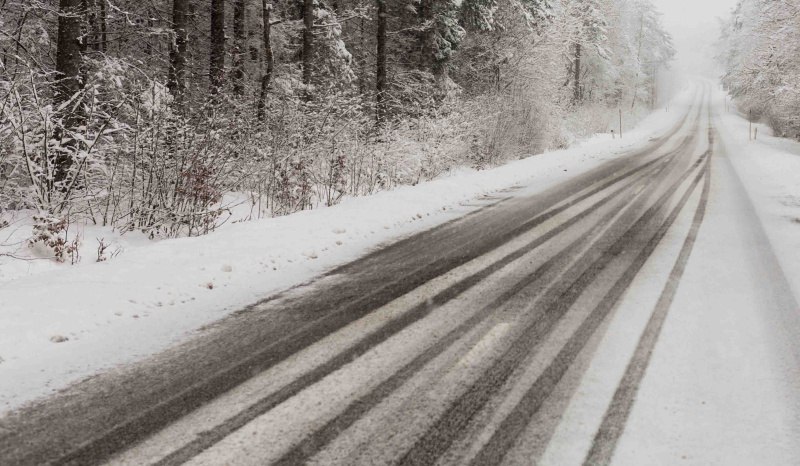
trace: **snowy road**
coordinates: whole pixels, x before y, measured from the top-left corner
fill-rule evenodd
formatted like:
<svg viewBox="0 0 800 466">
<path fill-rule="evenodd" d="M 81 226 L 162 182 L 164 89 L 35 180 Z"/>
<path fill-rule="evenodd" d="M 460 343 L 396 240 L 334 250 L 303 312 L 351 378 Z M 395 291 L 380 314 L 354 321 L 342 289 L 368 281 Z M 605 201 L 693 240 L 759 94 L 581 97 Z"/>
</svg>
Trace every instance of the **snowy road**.
<svg viewBox="0 0 800 466">
<path fill-rule="evenodd" d="M 201 337 L 137 365 L 104 374 L 74 390 L 17 413 L 0 423 L 0 456 L 5 464 L 88 464 L 108 461 L 121 464 L 554 464 L 754 464 L 767 457 L 769 464 L 790 464 L 800 456 L 800 351 L 798 306 L 715 131 L 711 89 L 699 88 L 684 121 L 647 146 L 535 196 L 507 195 L 462 218 L 401 241 L 222 321 Z"/>
</svg>

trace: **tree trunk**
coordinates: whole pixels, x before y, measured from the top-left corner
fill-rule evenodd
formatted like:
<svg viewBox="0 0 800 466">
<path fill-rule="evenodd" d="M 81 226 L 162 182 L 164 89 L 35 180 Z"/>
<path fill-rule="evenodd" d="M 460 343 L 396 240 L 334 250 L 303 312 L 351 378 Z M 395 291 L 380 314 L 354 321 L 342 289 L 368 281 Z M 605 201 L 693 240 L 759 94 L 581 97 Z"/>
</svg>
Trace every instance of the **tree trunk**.
<svg viewBox="0 0 800 466">
<path fill-rule="evenodd" d="M 96 0 L 84 0 L 84 6 L 87 25 L 88 27 L 87 36 L 91 38 L 90 42 L 92 49 L 98 52 L 101 52 L 100 43 L 100 37 L 98 19 L 98 6 Z"/>
<path fill-rule="evenodd" d="M 437 42 L 437 22 L 445 7 L 436 0 L 420 0 L 419 16 L 422 23 L 427 25 L 420 38 L 421 42 L 421 67 L 431 72 L 442 95 L 446 92 L 446 86 L 448 75 L 448 66 L 446 60 L 438 57 L 439 45 Z"/>
<path fill-rule="evenodd" d="M 274 59 L 271 44 L 271 28 L 270 21 L 272 5 L 268 0 L 262 0 L 263 22 L 263 39 L 265 54 L 265 66 L 266 68 L 261 81 L 261 91 L 257 109 L 257 118 L 262 121 L 266 119 L 266 99 L 273 71 L 274 63 Z"/>
<path fill-rule="evenodd" d="M 654 64 L 653 69 L 651 93 L 651 97 L 650 108 L 653 109 L 657 106 L 658 90 L 658 66 Z"/>
<path fill-rule="evenodd" d="M 145 54 L 148 58 L 148 59 L 152 58 L 153 54 L 153 48 L 152 39 L 149 33 L 144 39 L 145 43 Z M 148 32 L 153 32 L 155 24 L 152 18 L 153 15 L 151 14 L 147 21 Z"/>
<path fill-rule="evenodd" d="M 170 66 L 168 82 L 168 88 L 174 99 L 175 104 L 177 108 L 182 108 L 184 103 L 186 87 L 186 74 L 188 33 L 187 32 L 189 0 L 173 0 L 173 11 L 172 26 L 174 38 L 174 42 L 171 47 L 170 54 Z"/>
<path fill-rule="evenodd" d="M 303 73 L 302 75 L 303 83 L 307 85 L 311 84 L 312 74 L 311 69 L 313 58 L 313 33 L 314 11 L 314 0 L 304 0 L 303 7 L 303 14 L 304 24 L 302 57 Z"/>
<path fill-rule="evenodd" d="M 387 78 L 386 36 L 387 24 L 387 17 L 385 0 L 377 0 L 377 47 L 376 54 L 377 58 L 376 75 L 376 116 L 378 123 L 381 123 L 385 117 L 386 112 L 385 103 L 385 94 Z"/>
<path fill-rule="evenodd" d="M 368 87 L 370 86 L 368 61 L 369 57 L 368 50 L 365 18 L 361 17 L 359 21 L 359 47 L 356 49 L 359 56 L 358 66 L 359 64 L 359 92 L 362 96 L 366 96 L 368 93 Z"/>
<path fill-rule="evenodd" d="M 420 37 L 421 68 L 433 71 L 435 66 L 435 54 L 434 41 L 435 33 L 433 24 L 429 24 Z M 434 0 L 420 0 L 419 13 L 420 20 L 423 24 L 432 22 L 434 18 L 433 5 Z"/>
<path fill-rule="evenodd" d="M 100 0 L 99 9 L 99 23 L 100 35 L 99 39 L 100 47 L 100 51 L 105 54 L 107 50 L 107 21 L 106 4 L 106 0 Z"/>
<path fill-rule="evenodd" d="M 577 105 L 582 101 L 581 79 L 581 61 L 582 47 L 580 43 L 576 43 L 575 49 L 574 72 L 574 101 Z"/>
<path fill-rule="evenodd" d="M 637 71 L 636 76 L 634 80 L 633 95 L 631 109 L 634 109 L 636 104 L 638 91 L 638 82 L 639 74 L 641 66 L 641 54 L 642 50 L 643 36 L 644 14 L 642 14 L 640 22 L 640 29 L 638 37 L 637 67 Z"/>
<path fill-rule="evenodd" d="M 233 63 L 232 73 L 233 85 L 233 91 L 235 95 L 240 96 L 244 95 L 244 63 L 246 42 L 245 27 L 245 21 L 246 11 L 245 0 L 236 0 L 234 7 L 234 40 Z"/>
<path fill-rule="evenodd" d="M 81 23 L 82 0 L 60 0 L 59 6 L 56 66 L 56 75 L 58 80 L 54 87 L 54 99 L 56 107 L 60 106 L 66 103 L 82 90 L 81 67 L 82 62 Z M 53 179 L 53 184 L 62 184 L 67 180 L 68 172 L 73 163 L 72 152 L 68 146 L 65 151 L 59 151 L 54 160 Z M 83 118 L 80 106 L 76 101 L 65 106 L 62 126 L 55 135 L 56 139 L 61 139 L 64 135 L 63 130 L 70 131 L 80 126 Z"/>
<path fill-rule="evenodd" d="M 211 26 L 210 37 L 211 41 L 210 54 L 210 64 L 209 73 L 211 94 L 215 95 L 219 94 L 222 88 L 224 80 L 225 50 L 225 24 L 224 11 L 225 5 L 224 0 L 211 0 Z"/>
</svg>

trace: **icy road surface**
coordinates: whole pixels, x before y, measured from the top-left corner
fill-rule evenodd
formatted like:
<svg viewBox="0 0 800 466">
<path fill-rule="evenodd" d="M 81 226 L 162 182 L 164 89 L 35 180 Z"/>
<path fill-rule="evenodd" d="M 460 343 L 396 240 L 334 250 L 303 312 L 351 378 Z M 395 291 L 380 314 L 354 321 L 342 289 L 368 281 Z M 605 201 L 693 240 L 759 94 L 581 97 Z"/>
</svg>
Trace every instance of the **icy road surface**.
<svg viewBox="0 0 800 466">
<path fill-rule="evenodd" d="M 647 145 L 535 195 L 511 192 L 472 213 L 388 246 L 225 319 L 200 336 L 148 360 L 100 375 L 0 420 L 0 457 L 2 464 L 257 464 L 449 464 L 792 465 L 800 455 L 800 309 L 750 199 L 727 155 L 731 149 L 715 128 L 719 109 L 709 85 L 699 85 L 683 120 Z"/>
</svg>

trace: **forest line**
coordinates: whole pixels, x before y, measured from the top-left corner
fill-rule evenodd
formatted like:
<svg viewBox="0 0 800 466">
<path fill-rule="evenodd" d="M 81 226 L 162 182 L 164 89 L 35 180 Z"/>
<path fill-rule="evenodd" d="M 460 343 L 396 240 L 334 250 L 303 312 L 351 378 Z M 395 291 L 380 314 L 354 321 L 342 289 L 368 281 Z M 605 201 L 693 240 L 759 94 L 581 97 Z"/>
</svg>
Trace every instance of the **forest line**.
<svg viewBox="0 0 800 466">
<path fill-rule="evenodd" d="M 68 225 L 78 222 L 112 226 L 122 231 L 140 230 L 154 237 L 198 235 L 216 228 L 230 201 L 252 204 L 252 218 L 285 214 L 436 177 L 456 167 L 486 168 L 509 160 L 568 145 L 574 139 L 616 127 L 619 110 L 632 118 L 656 104 L 658 76 L 676 53 L 655 6 L 648 0 L 157 0 L 2 0 L 0 98 L 0 211 L 34 210 L 36 223 L 31 241 L 49 246 L 62 260 L 69 248 Z"/>
</svg>

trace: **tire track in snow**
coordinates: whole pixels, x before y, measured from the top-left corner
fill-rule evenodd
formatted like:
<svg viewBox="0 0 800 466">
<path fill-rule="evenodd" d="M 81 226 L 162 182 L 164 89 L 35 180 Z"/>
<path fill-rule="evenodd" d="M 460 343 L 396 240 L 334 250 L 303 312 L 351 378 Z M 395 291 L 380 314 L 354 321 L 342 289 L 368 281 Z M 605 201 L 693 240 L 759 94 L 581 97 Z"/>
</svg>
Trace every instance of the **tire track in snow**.
<svg viewBox="0 0 800 466">
<path fill-rule="evenodd" d="M 413 323 L 427 316 L 436 308 L 448 302 L 494 273 L 572 227 L 600 208 L 621 195 L 642 180 L 642 176 L 654 176 L 647 169 L 658 171 L 658 162 L 665 164 L 676 154 L 670 153 L 627 172 L 583 194 L 561 206 L 538 217 L 529 222 L 532 228 L 573 206 L 631 177 L 634 179 L 539 238 L 499 260 L 477 273 L 447 288 L 433 297 L 426 303 L 416 306 L 400 318 L 389 323 L 377 333 L 368 336 L 349 350 L 337 355 L 322 366 L 288 385 L 281 391 L 259 401 L 250 408 L 238 414 L 225 423 L 199 437 L 163 459 L 157 464 L 162 465 L 180 464 L 219 441 L 224 437 L 316 381 L 321 379 Z M 498 308 L 520 290 L 518 285 L 500 295 L 487 309 Z M 470 319 L 470 324 L 458 330 L 463 334 L 478 321 Z M 444 349 L 447 345 L 437 344 L 437 348 Z M 520 286 L 527 286 L 529 280 Z"/>
<path fill-rule="evenodd" d="M 623 433 L 641 383 L 643 379 L 678 287 L 692 251 L 705 216 L 709 196 L 711 179 L 710 161 L 713 150 L 713 133 L 709 128 L 710 149 L 706 154 L 709 158 L 705 168 L 704 183 L 700 202 L 695 212 L 691 228 L 653 312 L 640 338 L 633 356 L 628 365 L 596 434 L 591 448 L 584 462 L 585 466 L 597 466 L 610 464 L 617 444 Z"/>
<path fill-rule="evenodd" d="M 505 456 L 514 446 L 523 432 L 529 428 L 529 424 L 534 417 L 540 415 L 539 411 L 555 389 L 561 382 L 563 377 L 584 347 L 607 319 L 624 293 L 619 287 L 618 281 L 617 288 L 613 289 L 602 299 L 607 300 L 611 295 L 616 297 L 601 319 L 597 320 L 591 332 L 585 335 L 578 349 L 568 356 L 569 362 L 558 362 L 564 353 L 555 358 L 546 371 L 551 371 L 549 381 L 546 373 L 538 379 L 513 409 L 508 409 L 510 413 L 499 428 L 491 433 L 491 439 L 481 448 L 480 453 L 473 458 L 471 464 L 475 465 L 490 464 L 500 464 Z M 650 251 L 637 257 L 632 269 L 628 269 L 620 280 L 625 280 L 627 288 L 681 212 L 701 181 L 705 173 L 710 173 L 711 151 L 708 150 L 695 162 L 693 168 L 703 167 L 684 193 L 679 202 L 644 249 Z M 543 422 L 550 426 L 539 429 L 541 433 L 555 428 L 561 416 L 555 417 L 557 412 L 550 412 Z M 559 403 L 558 413 L 562 413 L 567 403 Z M 705 89 L 704 96 L 709 96 L 709 89 Z M 538 441 L 547 442 L 546 435 Z M 710 128 L 711 124 L 709 119 L 709 139 L 712 134 Z M 693 132 L 699 133 L 699 123 Z M 694 170 L 690 169 L 685 173 L 684 177 Z M 710 101 L 707 106 L 710 112 Z M 702 104 L 699 110 L 702 114 Z M 539 449 L 540 454 L 545 450 Z M 706 182 L 703 189 L 707 189 Z M 634 268 L 636 272 L 630 273 Z M 575 393 L 570 391 L 570 396 Z"/>
<path fill-rule="evenodd" d="M 309 384 L 302 385 L 298 390 L 294 390 L 287 396 L 281 396 L 260 402 L 261 406 L 238 415 L 237 418 L 213 431 L 204 433 L 202 437 L 193 442 L 170 455 L 158 464 L 179 464 L 211 445 L 229 433 L 255 417 L 259 414 L 266 411 L 283 399 L 287 398 Z M 605 183 L 597 188 L 591 190 L 583 195 L 559 208 L 555 212 L 561 212 L 566 208 L 599 192 L 628 177 L 645 168 L 649 167 L 660 160 L 666 165 L 669 161 L 683 150 L 690 141 L 683 141 L 679 148 L 644 165 L 630 171 Z M 319 448 L 319 439 L 326 437 L 331 438 L 330 432 L 338 432 L 342 427 L 342 419 L 350 417 L 351 422 L 357 418 L 351 411 L 349 415 L 339 419 L 330 426 L 337 426 L 328 430 L 328 435 L 323 435 L 321 438 L 319 434 L 311 437 L 316 439 Z M 499 264 L 494 265 L 487 270 L 487 274 L 493 272 L 498 268 L 505 265 L 510 259 L 514 259 L 538 246 L 542 243 L 538 244 L 533 244 L 523 250 L 519 251 L 512 255 L 515 257 L 508 257 Z M 294 450 L 293 454 L 288 455 L 285 459 L 293 458 L 297 460 L 299 456 L 308 457 L 315 451 L 315 448 L 309 448 L 309 443 L 305 442 L 302 448 Z M 590 211 L 595 209 L 606 202 L 612 197 L 617 195 L 627 188 L 623 188 L 611 196 L 589 209 Z M 362 412 L 369 403 L 366 403 L 362 400 L 356 404 Z M 341 359 L 348 361 L 359 355 L 357 354 L 348 354 Z M 461 328 L 458 333 L 463 333 L 468 328 L 474 325 L 474 321 Z M 434 305 L 440 305 L 448 300 L 440 300 L 438 295 L 434 300 Z M 412 319 L 408 319 L 408 324 L 415 321 L 425 316 L 416 316 Z M 398 377 L 391 380 L 390 384 L 403 379 L 403 377 Z M 503 301 L 509 298 L 506 296 L 494 304 L 498 305 Z M 363 346 L 364 352 L 375 344 Z M 415 371 L 405 370 L 404 373 L 408 376 Z M 447 348 L 447 344 L 436 345 L 439 348 Z M 432 306 L 427 306 L 426 314 L 430 312 Z M 486 275 L 479 277 L 475 282 L 482 280 Z M 435 355 L 435 351 L 433 354 L 429 354 L 427 359 Z M 544 241 L 555 235 L 549 235 Z M 421 365 L 420 361 L 417 361 L 415 365 Z M 334 368 L 339 366 L 339 364 L 333 364 Z M 582 213 L 580 217 L 584 217 L 586 213 Z M 559 229 L 556 233 L 560 233 L 563 230 Z M 287 461 L 287 463 L 298 462 L 296 461 Z M 536 222 L 535 218 L 530 222 Z M 298 452 L 304 453 L 298 456 Z M 383 388 L 385 394 L 385 384 Z M 445 340 L 449 342 L 450 338 Z M 475 283 L 470 284 L 472 287 Z"/>
<path fill-rule="evenodd" d="M 380 295 L 396 297 L 431 280 L 431 264 L 427 264 L 408 274 L 408 279 L 398 290 L 396 281 L 375 292 L 308 324 L 303 328 L 229 367 L 172 397 L 146 409 L 98 437 L 85 442 L 59 458 L 57 464 L 88 464 L 110 456 L 116 452 L 154 432 L 250 378 L 256 373 L 266 370 L 308 345 L 309 333 L 313 341 L 333 333 L 381 305 L 384 301 L 376 301 L 372 296 Z M 251 409 L 236 416 L 237 420 L 218 432 L 233 430 L 292 396 L 417 320 L 427 315 L 434 309 L 473 286 L 513 258 L 509 256 L 504 264 L 498 264 L 452 286 L 425 304 L 416 307 L 405 318 L 389 323 L 384 331 L 371 335 L 348 354 L 339 355 L 319 369 L 293 382 L 278 394 L 262 401 Z M 657 159 L 615 176 L 586 192 L 565 202 L 556 203 L 556 207 L 536 216 L 506 234 L 488 249 L 494 249 L 624 179 L 657 163 Z M 220 438 L 219 433 L 209 432 L 197 440 L 191 448 L 196 452 L 208 447 Z M 435 270 L 435 274 L 442 274 L 477 256 L 477 252 L 460 254 L 459 262 Z M 476 238 L 466 244 L 452 243 L 454 248 L 464 250 L 479 242 L 483 238 Z M 545 239 L 550 239 L 584 216 L 572 220 Z M 186 455 L 182 453 L 165 464 L 174 464 Z M 344 272 L 334 270 L 331 275 Z M 658 147 L 667 141 L 659 141 Z"/>
<path fill-rule="evenodd" d="M 399 464 L 431 464 L 442 453 L 447 450 L 477 412 L 502 385 L 532 349 L 530 342 L 540 341 L 594 279 L 598 271 L 602 269 L 629 246 L 637 233 L 663 209 L 678 187 L 696 168 L 703 157 L 662 195 L 660 199 L 598 259 L 562 294 L 555 299 L 544 314 L 544 318 L 533 323 L 513 344 L 496 365 L 491 368 L 428 430 L 402 459 Z M 540 399 L 555 385 L 594 330 L 624 292 L 687 201 L 690 193 L 687 193 L 662 226 L 618 281 L 612 290 L 595 309 L 590 317 L 526 395 L 525 401 Z M 508 418 L 475 460 L 474 464 L 497 464 L 526 424 L 525 420 L 532 415 L 531 405 L 535 408 L 536 404 L 521 402 L 513 415 Z"/>
<path fill-rule="evenodd" d="M 109 413 L 94 414 L 88 407 L 76 408 L 86 413 L 87 423 L 73 422 L 63 426 L 52 426 L 47 429 L 32 424 L 0 439 L 0 450 L 3 456 L 18 459 L 20 463 L 38 463 L 50 460 L 58 464 L 89 464 L 98 462 L 124 447 L 140 440 L 246 380 L 283 360 L 322 337 L 333 333 L 379 306 L 436 276 L 447 272 L 484 252 L 507 242 L 532 228 L 536 220 L 545 221 L 548 217 L 537 217 L 509 230 L 507 219 L 501 216 L 495 219 L 501 232 L 487 242 L 481 237 L 462 243 L 450 241 L 458 252 L 453 260 L 425 263 L 399 280 L 372 291 L 368 296 L 358 296 L 358 289 L 338 296 L 334 302 L 325 302 L 329 310 L 331 305 L 340 309 L 311 322 L 301 331 L 252 352 L 243 348 L 239 354 L 249 355 L 233 365 L 223 359 L 204 362 L 203 370 L 196 371 L 200 381 L 183 387 L 177 393 L 166 396 L 155 390 L 147 393 L 140 400 L 158 400 L 153 405 L 133 404 L 124 397 L 120 406 L 112 405 Z M 603 169 L 579 178 L 590 184 L 604 183 L 594 189 L 584 187 L 576 191 L 573 186 L 552 191 L 559 193 L 585 193 L 566 202 L 560 201 L 550 204 L 564 211 L 578 202 L 651 165 L 652 161 L 617 176 L 620 170 L 624 170 L 630 159 L 643 156 L 663 146 L 683 125 L 685 118 L 669 132 L 640 151 L 629 156 L 626 163 L 610 164 L 615 170 Z M 345 361 L 342 357 L 320 371 L 306 376 L 271 401 L 266 401 L 250 414 L 266 409 L 282 398 L 288 397 L 334 370 Z M 360 264 L 377 264 L 387 253 L 380 251 L 334 271 L 330 275 L 348 275 L 359 270 Z M 362 349 L 379 343 L 415 320 L 410 318 L 404 323 L 395 323 L 380 337 L 364 343 Z M 418 250 L 408 247 L 413 240 L 409 239 L 391 246 L 395 258 L 403 258 Z M 52 417 L 38 413 L 39 417 L 31 416 L 43 424 L 62 415 L 54 410 Z M 426 234 L 429 239 L 446 236 L 446 226 Z M 269 300 L 280 306 L 280 300 L 270 299 L 253 307 L 264 306 Z M 101 402 L 108 403 L 107 392 L 99 396 Z M 417 314 L 420 318 L 430 312 L 429 308 Z M 224 369 L 208 373 L 204 367 Z M 454 288 L 449 299 L 461 292 Z M 18 449 L 23 441 L 29 450 Z M 312 315 L 310 311 L 303 309 L 302 315 Z M 543 215 L 547 215 L 549 209 L 543 206 Z M 155 374 L 156 379 L 163 378 L 164 374 Z M 442 295 L 440 299 L 447 301 L 448 296 Z M 552 196 L 543 203 L 552 202 Z M 351 357 L 359 356 L 356 351 Z"/>
<path fill-rule="evenodd" d="M 462 324 L 440 340 L 434 347 L 426 351 L 368 395 L 353 402 L 345 412 L 325 425 L 322 429 L 316 431 L 280 459 L 276 464 L 298 464 L 304 462 L 318 452 L 341 432 L 357 421 L 368 411 L 377 405 L 426 365 L 481 322 L 487 320 L 490 316 L 499 312 L 501 307 L 527 289 L 549 275 L 553 279 L 557 278 L 558 270 L 565 268 L 568 263 L 573 261 L 575 255 L 593 244 L 600 232 L 588 234 L 569 245 L 527 277 L 515 284 L 499 298 L 486 307 L 472 318 Z M 623 187 L 609 197 L 615 197 L 634 191 L 636 186 L 653 181 L 664 167 L 660 167 L 648 176 Z M 597 223 L 603 225 L 619 213 L 613 210 Z M 537 288 L 546 288 L 554 285 L 553 281 L 544 281 Z"/>
</svg>

